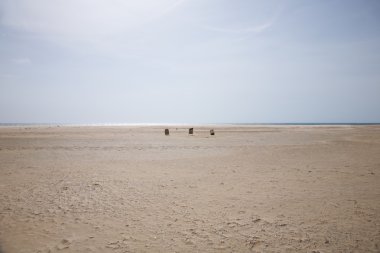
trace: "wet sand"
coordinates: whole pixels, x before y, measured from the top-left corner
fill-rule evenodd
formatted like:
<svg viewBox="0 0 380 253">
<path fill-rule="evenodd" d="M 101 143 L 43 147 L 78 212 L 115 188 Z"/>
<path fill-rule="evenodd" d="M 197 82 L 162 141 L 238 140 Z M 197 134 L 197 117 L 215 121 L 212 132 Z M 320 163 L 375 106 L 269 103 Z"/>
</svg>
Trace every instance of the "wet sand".
<svg viewBox="0 0 380 253">
<path fill-rule="evenodd" d="M 164 127 L 0 127 L 0 246 L 3 253 L 24 252 L 380 252 L 380 126 L 276 126 L 228 127 L 214 126 L 215 136 L 209 136 L 209 127 L 194 127 L 194 136 L 189 136 L 185 127 L 170 127 L 170 136 L 164 136 Z"/>
</svg>

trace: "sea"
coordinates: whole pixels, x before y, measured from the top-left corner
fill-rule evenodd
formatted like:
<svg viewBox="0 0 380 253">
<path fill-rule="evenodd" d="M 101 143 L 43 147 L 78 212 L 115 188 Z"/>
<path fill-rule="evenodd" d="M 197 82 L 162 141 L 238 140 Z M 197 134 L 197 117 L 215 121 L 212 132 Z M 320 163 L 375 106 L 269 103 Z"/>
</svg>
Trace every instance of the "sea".
<svg viewBox="0 0 380 253">
<path fill-rule="evenodd" d="M 161 123 L 0 123 L 0 127 L 14 127 L 47 126 L 51 127 L 64 126 L 172 126 L 182 126 L 197 125 L 201 126 L 208 125 L 223 125 L 227 126 L 231 125 L 238 126 L 248 126 L 252 125 L 263 126 L 268 125 L 266 126 L 276 125 L 280 126 L 282 125 L 297 126 L 301 126 L 305 125 L 310 126 L 316 125 L 315 126 L 321 125 L 326 126 L 343 125 L 341 126 L 350 125 L 380 125 L 380 123 L 372 122 L 332 122 L 334 123 L 326 122 L 289 122 L 277 123 L 279 122 L 273 123 L 240 123 L 165 123 L 159 122 Z"/>
</svg>

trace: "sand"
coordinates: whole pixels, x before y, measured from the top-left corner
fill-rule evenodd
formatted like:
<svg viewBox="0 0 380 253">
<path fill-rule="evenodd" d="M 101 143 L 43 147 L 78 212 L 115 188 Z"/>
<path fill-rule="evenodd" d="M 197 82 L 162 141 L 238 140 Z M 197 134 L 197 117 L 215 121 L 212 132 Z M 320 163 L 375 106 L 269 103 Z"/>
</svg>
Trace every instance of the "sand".
<svg viewBox="0 0 380 253">
<path fill-rule="evenodd" d="M 40 252 L 380 252 L 380 126 L 253 126 L 239 127 L 213 126 L 216 136 L 210 136 L 208 127 L 194 127 L 194 137 L 183 127 L 170 127 L 170 136 L 163 135 L 165 126 L 133 127 L 0 127 L 0 251 L 5 253 Z"/>
</svg>

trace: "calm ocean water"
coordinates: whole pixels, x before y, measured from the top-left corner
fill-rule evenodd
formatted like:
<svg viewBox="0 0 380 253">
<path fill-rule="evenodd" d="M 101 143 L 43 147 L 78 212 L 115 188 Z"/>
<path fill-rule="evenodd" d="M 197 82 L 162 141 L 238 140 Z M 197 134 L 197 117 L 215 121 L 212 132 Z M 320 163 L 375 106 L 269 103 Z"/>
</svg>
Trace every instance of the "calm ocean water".
<svg viewBox="0 0 380 253">
<path fill-rule="evenodd" d="M 335 123 L 328 123 L 324 122 L 318 123 L 311 123 L 308 122 L 304 123 L 86 123 L 81 124 L 73 123 L 0 123 L 0 126 L 8 127 L 21 126 L 19 127 L 28 126 L 160 126 L 165 125 L 181 126 L 181 125 L 185 126 L 192 125 L 240 125 L 244 126 L 255 125 L 293 125 L 297 126 L 306 125 L 361 125 L 380 125 L 380 123 L 372 123 L 374 122 L 368 123 L 364 122 L 364 123 L 351 122 Z"/>
</svg>

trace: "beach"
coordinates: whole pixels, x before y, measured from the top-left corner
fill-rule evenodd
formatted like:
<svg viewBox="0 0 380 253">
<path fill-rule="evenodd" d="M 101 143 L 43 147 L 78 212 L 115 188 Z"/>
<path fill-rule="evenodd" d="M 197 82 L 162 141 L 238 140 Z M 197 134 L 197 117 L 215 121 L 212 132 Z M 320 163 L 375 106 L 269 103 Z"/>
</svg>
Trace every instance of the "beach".
<svg viewBox="0 0 380 253">
<path fill-rule="evenodd" d="M 270 126 L 204 125 L 200 126 L 34 126 L 0 127 L 0 253 L 42 252 L 272 252 L 380 252 L 380 125 L 358 126 L 343 125 L 309 126 L 276 125 Z M 194 135 L 188 135 L 188 127 L 194 127 Z M 165 137 L 164 128 L 169 128 L 170 135 Z M 210 128 L 215 130 L 215 136 L 210 135 Z"/>
</svg>

